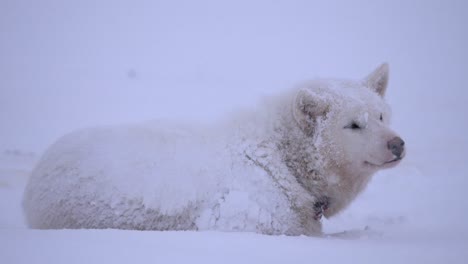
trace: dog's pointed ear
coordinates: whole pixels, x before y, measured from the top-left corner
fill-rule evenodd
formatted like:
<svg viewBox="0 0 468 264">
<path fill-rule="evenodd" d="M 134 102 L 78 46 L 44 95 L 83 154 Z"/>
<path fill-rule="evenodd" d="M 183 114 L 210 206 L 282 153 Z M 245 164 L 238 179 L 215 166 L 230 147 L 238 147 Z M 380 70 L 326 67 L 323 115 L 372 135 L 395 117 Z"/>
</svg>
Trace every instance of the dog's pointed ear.
<svg viewBox="0 0 468 264">
<path fill-rule="evenodd" d="M 364 81 L 366 86 L 371 89 L 378 93 L 381 97 L 384 97 L 388 85 L 389 73 L 389 65 L 386 63 L 384 63 L 378 67 L 371 73 L 366 77 Z"/>
<path fill-rule="evenodd" d="M 308 89 L 300 89 L 297 93 L 293 102 L 293 115 L 295 120 L 298 124 L 301 129 L 308 134 L 312 134 L 314 130 L 315 123 L 317 119 L 327 114 L 329 110 L 329 105 L 323 97 L 315 95 Z"/>
</svg>

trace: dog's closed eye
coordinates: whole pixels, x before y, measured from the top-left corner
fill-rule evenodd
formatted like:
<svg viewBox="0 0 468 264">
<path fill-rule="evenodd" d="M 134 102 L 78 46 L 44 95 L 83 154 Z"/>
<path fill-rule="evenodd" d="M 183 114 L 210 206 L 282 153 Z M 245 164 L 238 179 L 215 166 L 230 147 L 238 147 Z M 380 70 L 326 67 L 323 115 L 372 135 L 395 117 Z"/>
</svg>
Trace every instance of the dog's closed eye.
<svg viewBox="0 0 468 264">
<path fill-rule="evenodd" d="M 343 128 L 348 129 L 357 130 L 362 129 L 362 128 L 358 123 L 354 122 L 351 123 Z"/>
</svg>

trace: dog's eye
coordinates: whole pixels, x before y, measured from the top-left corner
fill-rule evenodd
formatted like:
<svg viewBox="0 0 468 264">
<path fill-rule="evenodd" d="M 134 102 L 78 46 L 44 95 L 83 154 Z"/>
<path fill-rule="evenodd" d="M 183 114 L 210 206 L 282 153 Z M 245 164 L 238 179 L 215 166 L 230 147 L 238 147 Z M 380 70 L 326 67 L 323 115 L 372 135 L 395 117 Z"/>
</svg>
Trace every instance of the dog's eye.
<svg viewBox="0 0 468 264">
<path fill-rule="evenodd" d="M 361 129 L 361 127 L 357 124 L 353 122 L 351 125 L 351 129 Z"/>
<path fill-rule="evenodd" d="M 361 128 L 356 122 L 352 122 L 352 123 L 344 127 L 345 128 L 355 130 L 361 129 Z"/>
<path fill-rule="evenodd" d="M 380 121 L 383 121 L 383 116 L 384 115 L 380 114 Z"/>
</svg>

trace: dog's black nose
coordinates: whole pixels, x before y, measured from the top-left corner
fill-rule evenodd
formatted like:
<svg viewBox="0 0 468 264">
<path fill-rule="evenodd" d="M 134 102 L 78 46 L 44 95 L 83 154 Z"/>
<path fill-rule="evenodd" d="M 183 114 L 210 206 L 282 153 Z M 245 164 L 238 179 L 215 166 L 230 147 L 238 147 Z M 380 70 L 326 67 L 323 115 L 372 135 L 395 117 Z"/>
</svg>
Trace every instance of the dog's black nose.
<svg viewBox="0 0 468 264">
<path fill-rule="evenodd" d="M 388 140 L 387 146 L 388 148 L 395 156 L 400 157 L 404 150 L 404 146 L 405 142 L 399 137 L 396 137 L 389 141 Z"/>
</svg>

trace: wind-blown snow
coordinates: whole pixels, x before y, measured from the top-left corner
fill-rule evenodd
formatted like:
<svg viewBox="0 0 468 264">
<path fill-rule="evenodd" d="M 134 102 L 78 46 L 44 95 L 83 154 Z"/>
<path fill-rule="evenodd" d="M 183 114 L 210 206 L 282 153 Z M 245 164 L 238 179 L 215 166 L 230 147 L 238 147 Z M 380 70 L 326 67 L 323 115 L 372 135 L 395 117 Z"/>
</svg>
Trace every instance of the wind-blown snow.
<svg viewBox="0 0 468 264">
<path fill-rule="evenodd" d="M 468 13 L 467 1 L 328 1 L 321 3 L 309 1 L 236 1 L 229 3 L 214 1 L 161 2 L 59 1 L 1 1 L 0 9 L 0 263 L 104 263 L 152 262 L 233 263 L 245 262 L 292 263 L 344 263 L 464 263 L 468 257 L 468 203 L 466 198 L 468 142 L 465 137 L 468 126 L 466 119 L 468 93 L 465 87 L 468 35 L 466 28 Z M 367 189 L 343 214 L 323 222 L 326 233 L 370 227 L 374 235 L 354 240 L 256 235 L 249 233 L 183 232 L 147 232 L 110 230 L 40 231 L 25 229 L 20 202 L 27 175 L 41 152 L 58 137 L 77 128 L 100 124 L 125 123 L 157 118 L 186 119 L 207 123 L 243 106 L 253 106 L 262 93 L 271 94 L 288 88 L 297 82 L 316 77 L 360 77 L 383 61 L 389 61 L 391 71 L 387 99 L 393 110 L 393 126 L 404 138 L 409 153 L 399 167 L 376 174 Z M 17 148 L 39 154 L 11 151 Z"/>
</svg>

